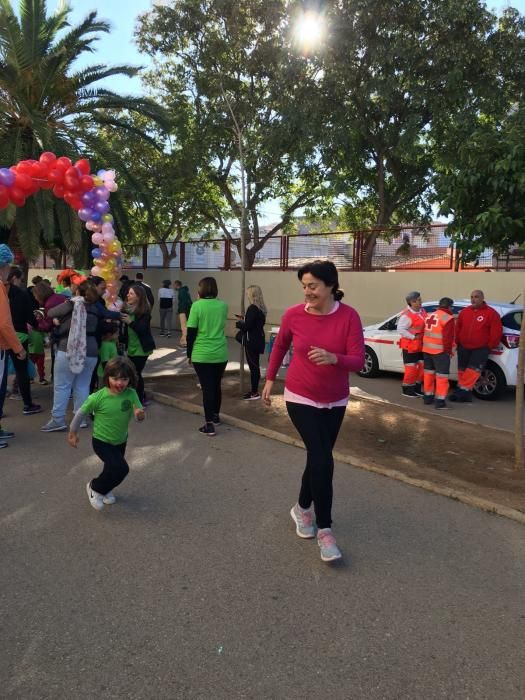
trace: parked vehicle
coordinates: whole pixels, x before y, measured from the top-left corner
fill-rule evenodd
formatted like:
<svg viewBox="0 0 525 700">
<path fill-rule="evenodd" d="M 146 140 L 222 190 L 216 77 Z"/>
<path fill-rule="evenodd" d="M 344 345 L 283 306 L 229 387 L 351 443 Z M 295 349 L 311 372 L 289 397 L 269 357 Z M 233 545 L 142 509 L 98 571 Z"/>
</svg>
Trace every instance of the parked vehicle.
<svg viewBox="0 0 525 700">
<path fill-rule="evenodd" d="M 524 307 L 520 305 L 487 301 L 488 305 L 495 309 L 501 316 L 503 331 L 501 341 L 497 348 L 491 350 L 487 364 L 473 391 L 478 398 L 485 400 L 497 400 L 508 387 L 516 386 L 516 377 L 521 323 Z M 364 327 L 365 347 L 365 362 L 360 376 L 370 378 L 378 375 L 380 371 L 389 371 L 403 373 L 404 369 L 399 344 L 400 335 L 397 330 L 397 323 L 402 311 L 380 323 Z M 456 317 L 462 309 L 470 305 L 470 300 L 463 299 L 455 302 L 452 309 Z M 451 364 L 450 376 L 452 380 L 457 380 L 457 355 L 453 356 Z M 429 313 L 435 311 L 439 305 L 437 301 L 423 303 L 423 308 Z"/>
</svg>

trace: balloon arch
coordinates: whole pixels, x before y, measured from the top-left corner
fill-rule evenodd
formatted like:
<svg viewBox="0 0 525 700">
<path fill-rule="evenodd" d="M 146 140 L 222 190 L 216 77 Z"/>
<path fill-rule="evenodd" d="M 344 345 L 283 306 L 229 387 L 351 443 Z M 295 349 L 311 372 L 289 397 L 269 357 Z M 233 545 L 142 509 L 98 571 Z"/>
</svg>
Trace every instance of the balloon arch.
<svg viewBox="0 0 525 700">
<path fill-rule="evenodd" d="M 92 274 L 103 277 L 107 283 L 106 299 L 111 305 L 117 301 L 118 281 L 122 264 L 122 249 L 115 232 L 109 202 L 110 194 L 118 189 L 115 179 L 115 172 L 111 170 L 99 170 L 96 174 L 90 174 L 90 165 L 88 159 L 80 159 L 74 163 L 67 157 L 56 157 L 52 152 L 43 152 L 38 160 L 23 160 L 9 168 L 0 168 L 0 209 L 4 209 L 11 203 L 18 207 L 23 206 L 27 198 L 42 189 L 51 190 L 56 197 L 63 200 L 78 213 L 80 219 L 91 234 L 91 240 L 95 247 L 92 251 L 93 261 Z"/>
</svg>

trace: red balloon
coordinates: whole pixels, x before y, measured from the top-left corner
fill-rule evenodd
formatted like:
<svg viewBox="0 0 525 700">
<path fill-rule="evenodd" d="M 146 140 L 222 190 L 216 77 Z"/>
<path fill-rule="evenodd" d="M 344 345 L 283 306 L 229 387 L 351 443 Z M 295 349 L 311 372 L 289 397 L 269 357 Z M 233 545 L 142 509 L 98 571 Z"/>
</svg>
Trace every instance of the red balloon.
<svg viewBox="0 0 525 700">
<path fill-rule="evenodd" d="M 64 184 L 66 188 L 70 191 L 77 191 L 80 185 L 80 181 L 77 175 L 73 175 L 66 173 L 64 180 Z"/>
<path fill-rule="evenodd" d="M 56 160 L 56 157 L 54 153 L 50 152 L 43 152 L 40 156 L 39 160 L 41 161 L 39 162 L 49 165 L 53 164 Z"/>
<path fill-rule="evenodd" d="M 23 172 L 17 171 L 14 186 L 26 192 L 33 188 L 33 181 L 30 175 Z"/>
<path fill-rule="evenodd" d="M 48 181 L 53 184 L 58 184 L 62 185 L 64 178 L 64 172 L 55 168 L 50 170 L 49 171 L 47 177 Z"/>
<path fill-rule="evenodd" d="M 94 185 L 93 179 L 91 176 L 87 175 L 83 175 L 80 179 L 80 189 L 84 192 L 93 189 Z"/>
<path fill-rule="evenodd" d="M 62 156 L 56 160 L 55 167 L 57 169 L 65 173 L 72 165 L 71 161 L 69 158 Z"/>
<path fill-rule="evenodd" d="M 24 191 L 15 185 L 9 188 L 9 195 L 10 199 L 15 205 L 19 207 L 25 205 L 26 194 Z"/>
<path fill-rule="evenodd" d="M 11 168 L 15 172 L 24 174 L 31 175 L 32 164 L 29 160 L 19 161 L 18 165 Z"/>
<path fill-rule="evenodd" d="M 88 175 L 90 171 L 90 165 L 88 160 L 86 159 L 80 159 L 75 162 L 75 167 L 79 170 L 82 175 Z"/>
<path fill-rule="evenodd" d="M 47 177 L 48 168 L 45 163 L 36 162 L 31 165 L 31 175 L 33 178 L 40 179 Z"/>
<path fill-rule="evenodd" d="M 5 186 L 0 184 L 0 209 L 3 209 L 7 207 L 10 201 L 9 196 L 8 190 Z"/>
<path fill-rule="evenodd" d="M 65 189 L 63 185 L 59 184 L 55 184 L 53 188 L 53 192 L 55 196 L 59 198 L 63 198 L 65 194 Z"/>
</svg>

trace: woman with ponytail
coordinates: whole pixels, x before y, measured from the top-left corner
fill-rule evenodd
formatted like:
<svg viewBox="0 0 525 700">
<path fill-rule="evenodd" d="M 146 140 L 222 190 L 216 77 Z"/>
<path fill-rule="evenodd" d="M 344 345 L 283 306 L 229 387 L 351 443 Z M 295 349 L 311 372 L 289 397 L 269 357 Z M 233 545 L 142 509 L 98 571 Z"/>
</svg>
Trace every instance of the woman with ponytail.
<svg viewBox="0 0 525 700">
<path fill-rule="evenodd" d="M 287 309 L 282 319 L 279 333 L 273 346 L 262 396 L 266 404 L 270 404 L 270 396 L 274 381 L 285 354 L 293 343 L 292 360 L 286 376 L 284 396 L 288 413 L 306 447 L 307 459 L 297 504 L 289 512 L 295 524 L 297 536 L 305 539 L 317 537 L 322 561 L 336 561 L 342 556 L 331 530 L 332 488 L 334 464 L 332 452 L 343 420 L 349 396 L 349 372 L 358 372 L 364 364 L 364 345 L 361 320 L 357 312 L 351 307 L 341 302 L 343 291 L 339 289 L 338 274 L 335 265 L 329 261 L 316 260 L 299 268 L 298 277 L 304 290 L 305 302 Z M 314 513 L 310 510 L 313 503 Z"/>
</svg>

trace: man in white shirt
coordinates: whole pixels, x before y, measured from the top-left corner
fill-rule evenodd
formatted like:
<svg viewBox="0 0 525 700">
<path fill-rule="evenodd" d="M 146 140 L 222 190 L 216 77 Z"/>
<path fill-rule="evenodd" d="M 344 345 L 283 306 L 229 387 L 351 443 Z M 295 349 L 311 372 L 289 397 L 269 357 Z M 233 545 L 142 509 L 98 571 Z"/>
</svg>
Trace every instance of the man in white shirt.
<svg viewBox="0 0 525 700">
<path fill-rule="evenodd" d="M 171 280 L 163 280 L 163 286 L 158 290 L 160 323 L 160 336 L 165 336 L 169 338 L 171 335 L 172 318 L 173 308 L 173 301 L 176 293 L 171 288 Z"/>
</svg>

